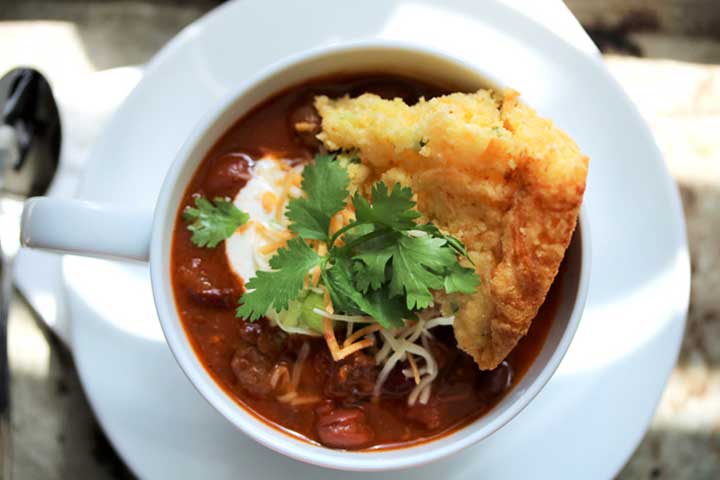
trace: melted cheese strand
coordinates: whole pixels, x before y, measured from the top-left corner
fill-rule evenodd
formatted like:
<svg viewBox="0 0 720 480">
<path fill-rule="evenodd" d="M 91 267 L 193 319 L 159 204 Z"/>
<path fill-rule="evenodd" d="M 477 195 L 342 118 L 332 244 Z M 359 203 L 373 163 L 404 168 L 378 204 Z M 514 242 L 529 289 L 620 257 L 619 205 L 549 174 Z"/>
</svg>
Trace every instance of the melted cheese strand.
<svg viewBox="0 0 720 480">
<path fill-rule="evenodd" d="M 272 377 L 271 375 L 270 383 L 273 388 L 277 388 L 279 382 L 282 377 L 286 381 L 290 381 L 290 374 L 287 367 L 284 365 L 277 365 L 273 370 Z"/>
<path fill-rule="evenodd" d="M 412 371 L 412 377 L 413 377 L 416 384 L 417 386 L 420 382 L 420 374 L 417 366 L 412 354 L 406 351 L 406 355 L 407 359 Z"/>
<path fill-rule="evenodd" d="M 293 368 L 292 377 L 291 383 L 293 390 L 297 390 L 300 381 L 303 368 L 305 360 L 306 360 L 310 350 L 308 342 L 304 342 L 298 354 L 298 357 Z"/>
<path fill-rule="evenodd" d="M 431 384 L 435 377 L 426 376 L 411 392 L 408 396 L 408 405 L 413 406 L 417 402 L 418 398 L 423 392 L 426 387 L 430 387 Z M 422 404 L 426 404 L 430 394 L 426 394 L 425 402 L 419 402 Z"/>
</svg>

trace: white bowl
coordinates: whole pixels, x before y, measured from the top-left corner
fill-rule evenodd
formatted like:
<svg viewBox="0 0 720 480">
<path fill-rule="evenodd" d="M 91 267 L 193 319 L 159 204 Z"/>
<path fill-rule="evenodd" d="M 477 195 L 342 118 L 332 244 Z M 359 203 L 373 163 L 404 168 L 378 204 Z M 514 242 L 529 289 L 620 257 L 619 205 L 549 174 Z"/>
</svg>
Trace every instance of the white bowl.
<svg viewBox="0 0 720 480">
<path fill-rule="evenodd" d="M 194 352 L 175 308 L 174 297 L 169 279 L 171 242 L 176 212 L 187 184 L 208 150 L 233 123 L 256 105 L 279 91 L 314 77 L 341 72 L 380 72 L 395 73 L 450 85 L 466 90 L 489 86 L 502 86 L 502 79 L 493 78 L 491 71 L 480 72 L 452 58 L 410 45 L 378 40 L 370 42 L 323 48 L 287 58 L 260 72 L 218 103 L 199 123 L 179 153 L 167 175 L 156 207 L 151 239 L 150 260 L 152 283 L 156 306 L 162 327 L 172 352 L 188 378 L 209 403 L 238 428 L 259 442 L 276 451 L 298 460 L 330 468 L 358 471 L 383 471 L 416 466 L 445 457 L 487 438 L 517 415 L 538 393 L 553 375 L 569 346 L 582 314 L 587 293 L 590 267 L 589 232 L 585 210 L 581 211 L 578 228 L 566 256 L 566 271 L 560 304 L 551 329 L 542 349 L 532 365 L 519 382 L 491 411 L 465 427 L 438 439 L 410 447 L 375 451 L 349 451 L 335 450 L 308 443 L 284 433 L 264 422 L 230 398 L 210 376 Z"/>
<path fill-rule="evenodd" d="M 196 169 L 209 150 L 237 119 L 275 93 L 314 77 L 343 72 L 377 72 L 396 73 L 469 91 L 485 86 L 502 87 L 502 79 L 494 79 L 490 72 L 480 72 L 449 57 L 410 45 L 375 40 L 371 42 L 323 48 L 288 58 L 257 74 L 225 98 L 200 120 L 179 152 L 166 177 L 156 205 L 153 222 L 145 212 L 132 211 L 116 205 L 104 205 L 67 199 L 35 198 L 26 203 L 22 221 L 22 240 L 25 245 L 86 255 L 117 256 L 150 261 L 150 270 L 155 304 L 166 339 L 177 361 L 187 376 L 204 398 L 233 424 L 259 442 L 290 457 L 317 465 L 344 470 L 375 471 L 405 468 L 437 460 L 487 438 L 513 418 L 531 401 L 550 379 L 568 348 L 582 314 L 587 293 L 591 256 L 586 212 L 581 211 L 578 229 L 566 255 L 566 270 L 559 308 L 545 344 L 532 365 L 519 382 L 490 412 L 465 427 L 438 439 L 406 448 L 359 452 L 335 450 L 302 441 L 270 426 L 230 398 L 210 376 L 194 352 L 176 310 L 170 278 L 170 252 L 176 214 L 186 187 Z"/>
</svg>

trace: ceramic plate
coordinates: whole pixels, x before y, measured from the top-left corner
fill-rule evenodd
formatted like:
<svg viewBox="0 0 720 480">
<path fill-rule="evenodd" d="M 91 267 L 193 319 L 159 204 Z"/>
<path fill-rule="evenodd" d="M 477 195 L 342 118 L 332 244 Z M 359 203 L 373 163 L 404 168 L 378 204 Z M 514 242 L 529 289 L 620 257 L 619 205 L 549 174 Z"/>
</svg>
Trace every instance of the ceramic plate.
<svg viewBox="0 0 720 480">
<path fill-rule="evenodd" d="M 152 208 L 166 170 L 194 123 L 211 105 L 250 74 L 280 58 L 305 49 L 377 36 L 431 47 L 493 72 L 523 94 L 523 99 L 568 132 L 592 159 L 586 196 L 593 246 L 593 267 L 587 308 L 570 350 L 551 382 L 517 418 L 485 441 L 449 459 L 422 468 L 372 477 L 401 479 L 522 478 L 609 478 L 619 470 L 639 441 L 646 428 L 677 355 L 689 298 L 689 260 L 678 194 L 649 131 L 624 93 L 610 76 L 598 56 L 570 44 L 535 21 L 498 2 L 469 0 L 388 2 L 384 0 L 289 2 L 274 0 L 229 3 L 189 27 L 152 61 L 139 85 L 123 105 L 96 146 L 78 195 L 86 199 Z M 195 391 L 175 363 L 163 339 L 152 302 L 146 265 L 66 257 L 63 266 L 71 317 L 71 334 L 75 358 L 84 387 L 105 431 L 134 472 L 145 478 L 229 478 L 308 479 L 338 478 L 341 474 L 291 461 L 251 441 L 222 418 Z M 348 472 L 343 478 L 369 478 Z"/>
</svg>

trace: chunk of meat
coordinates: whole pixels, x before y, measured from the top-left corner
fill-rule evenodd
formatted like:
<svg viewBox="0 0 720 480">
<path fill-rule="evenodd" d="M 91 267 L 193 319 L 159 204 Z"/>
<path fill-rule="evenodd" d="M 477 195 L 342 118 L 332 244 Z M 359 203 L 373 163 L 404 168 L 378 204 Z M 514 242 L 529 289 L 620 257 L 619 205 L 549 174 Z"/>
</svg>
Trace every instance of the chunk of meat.
<svg viewBox="0 0 720 480">
<path fill-rule="evenodd" d="M 378 368 L 373 358 L 363 352 L 357 352 L 340 361 L 334 362 L 330 365 L 331 373 L 329 380 L 326 386 L 326 393 L 335 398 L 350 397 L 366 398 L 372 396 L 373 390 L 378 374 Z"/>
<path fill-rule="evenodd" d="M 243 153 L 228 153 L 219 158 L 212 169 L 210 169 L 205 184 L 209 194 L 212 196 L 234 197 L 237 192 L 251 178 L 251 174 L 250 170 L 253 164 L 253 160 L 247 155 Z"/>
<path fill-rule="evenodd" d="M 240 385 L 250 394 L 259 398 L 266 398 L 272 393 L 273 389 L 270 380 L 274 363 L 254 345 L 242 341 L 236 350 L 231 362 L 231 368 Z"/>
<path fill-rule="evenodd" d="M 287 334 L 280 329 L 269 324 L 265 318 L 255 322 L 244 321 L 238 320 L 240 337 L 243 341 L 256 346 L 261 353 L 274 361 L 278 360 L 280 356 L 286 349 L 287 342 L 289 338 Z"/>
<path fill-rule="evenodd" d="M 191 262 L 189 266 L 182 266 L 177 269 L 178 280 L 177 284 L 183 286 L 192 300 L 200 304 L 211 307 L 220 308 L 230 308 L 234 307 L 241 292 L 239 285 L 227 286 L 217 286 L 211 281 L 210 277 L 202 268 L 200 259 L 195 258 Z"/>
<path fill-rule="evenodd" d="M 339 408 L 320 415 L 317 421 L 316 425 L 318 436 L 322 444 L 332 448 L 351 449 L 357 449 L 370 445 L 376 433 L 368 423 L 365 412 L 357 408 Z"/>
<path fill-rule="evenodd" d="M 482 370 L 493 370 L 527 332 L 556 275 L 575 228 L 584 193 L 589 160 L 565 133 L 518 100 L 519 94 L 509 89 L 499 95 L 487 89 L 471 94 L 449 94 L 409 106 L 399 99 L 388 101 L 371 94 L 333 99 L 317 96 L 314 104 L 322 118 L 322 132 L 318 136 L 328 150 L 358 149 L 362 163 L 372 171 L 371 178 L 410 186 L 416 195 L 418 211 L 444 231 L 457 237 L 464 243 L 482 281 L 476 292 L 469 295 L 458 294 L 436 300 L 459 306 L 453 327 L 459 346 L 472 356 Z"/>
<path fill-rule="evenodd" d="M 403 369 L 410 368 L 409 363 L 405 361 L 400 363 L 393 368 L 386 380 L 383 384 L 381 390 L 381 396 L 385 397 L 404 398 L 407 396 L 416 385 L 413 377 L 407 378 L 402 372 Z"/>
</svg>

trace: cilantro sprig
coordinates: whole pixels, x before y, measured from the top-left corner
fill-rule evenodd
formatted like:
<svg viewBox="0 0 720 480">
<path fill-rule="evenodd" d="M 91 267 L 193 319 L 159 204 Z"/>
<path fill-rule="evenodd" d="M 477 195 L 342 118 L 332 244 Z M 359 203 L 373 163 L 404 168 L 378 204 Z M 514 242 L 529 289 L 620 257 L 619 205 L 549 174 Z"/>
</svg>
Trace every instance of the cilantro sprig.
<svg viewBox="0 0 720 480">
<path fill-rule="evenodd" d="M 279 313 L 303 292 L 305 278 L 310 270 L 319 267 L 322 284 L 327 290 L 337 313 L 368 315 L 384 327 L 402 326 L 403 319 L 414 318 L 416 312 L 430 306 L 433 302 L 432 291 L 473 293 L 479 284 L 479 278 L 473 269 L 462 266 L 457 257 L 468 256 L 464 246 L 457 238 L 444 234 L 431 223 L 417 224 L 420 214 L 416 209 L 412 189 L 395 184 L 390 190 L 383 181 L 373 184 L 369 200 L 357 193 L 350 198 L 348 173 L 334 155 L 320 155 L 303 170 L 302 189 L 306 196 L 289 201 L 286 212 L 291 230 L 298 235 L 270 260 L 271 271 L 261 271 L 247 283 L 247 292 L 240 299 L 236 315 L 249 320 L 256 320 L 271 310 Z M 330 219 L 345 207 L 349 200 L 354 206 L 356 219 L 333 234 L 329 232 Z M 307 243 L 312 240 L 324 242 L 328 248 L 327 255 L 319 256 Z"/>
<path fill-rule="evenodd" d="M 195 207 L 187 206 L 183 213 L 183 217 L 186 222 L 192 222 L 187 227 L 192 233 L 191 240 L 196 246 L 214 248 L 221 242 L 230 237 L 237 228 L 247 222 L 249 215 L 238 208 L 228 199 L 217 197 L 211 202 L 205 198 L 200 196 L 195 198 Z"/>
<path fill-rule="evenodd" d="M 288 203 L 287 216 L 291 222 L 289 229 L 303 238 L 327 241 L 329 240 L 328 234 L 330 219 L 337 213 L 344 208 L 348 194 L 349 177 L 346 169 L 339 164 L 332 155 L 317 155 L 314 163 L 303 169 L 301 188 L 306 194 L 306 198 L 294 199 Z"/>
<path fill-rule="evenodd" d="M 270 266 L 274 271 L 258 271 L 255 277 L 249 280 L 246 286 L 249 292 L 242 296 L 243 303 L 236 311 L 238 316 L 254 321 L 266 314 L 269 309 L 273 308 L 277 311 L 288 308 L 289 302 L 297 297 L 303 287 L 304 279 L 310 269 L 320 264 L 322 259 L 303 239 L 298 237 L 289 241 L 286 248 L 279 249 L 276 255 L 270 259 Z"/>
</svg>

